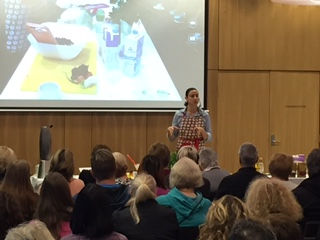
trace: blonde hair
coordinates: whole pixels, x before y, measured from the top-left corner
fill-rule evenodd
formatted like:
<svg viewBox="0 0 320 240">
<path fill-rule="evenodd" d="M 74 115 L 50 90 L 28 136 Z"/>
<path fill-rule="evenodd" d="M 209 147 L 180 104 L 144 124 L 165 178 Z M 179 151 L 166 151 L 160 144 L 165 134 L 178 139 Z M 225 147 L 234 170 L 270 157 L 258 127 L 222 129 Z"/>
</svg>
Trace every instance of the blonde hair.
<svg viewBox="0 0 320 240">
<path fill-rule="evenodd" d="M 196 161 L 194 162 L 198 163 L 198 154 L 197 150 L 194 146 L 188 145 L 189 146 L 184 146 L 180 148 L 177 154 L 178 154 L 178 159 L 182 159 L 180 158 L 186 157 L 191 158 L 189 159 Z"/>
<path fill-rule="evenodd" d="M 32 221 L 22 224 L 14 228 L 10 229 L 7 235 L 6 236 L 5 240 L 54 240 L 53 236 L 51 234 L 44 223 L 38 220 L 32 220 Z"/>
<path fill-rule="evenodd" d="M 248 215 L 248 211 L 246 205 L 238 198 L 230 195 L 226 195 L 221 198 L 212 204 L 207 214 L 206 221 L 202 226 L 200 230 L 199 240 L 226 240 L 231 229 L 235 222 L 239 219 L 246 219 Z"/>
<path fill-rule="evenodd" d="M 116 169 L 115 178 L 119 178 L 126 175 L 126 174 L 128 167 L 127 163 L 127 159 L 125 155 L 119 152 L 114 152 L 112 153 L 115 159 Z"/>
<path fill-rule="evenodd" d="M 250 216 L 255 219 L 263 222 L 266 217 L 271 214 L 277 213 L 281 213 L 288 216 L 295 221 L 300 220 L 303 216 L 301 207 L 290 190 L 277 179 L 260 178 L 252 182 L 247 191 L 246 201 L 248 208 Z"/>
<path fill-rule="evenodd" d="M 130 211 L 132 218 L 137 225 L 140 221 L 139 213 L 138 212 L 137 205 L 141 202 L 147 201 L 147 200 L 156 198 L 156 181 L 151 175 L 143 173 L 137 176 L 132 183 L 131 188 L 131 198 L 128 202 L 127 205 L 131 206 L 130 207 Z"/>
<path fill-rule="evenodd" d="M 179 189 L 184 188 L 195 188 L 199 187 L 203 185 L 203 180 L 201 171 L 199 166 L 192 160 L 186 157 L 182 157 L 179 161 L 175 163 L 171 170 L 169 178 L 170 186 L 171 188 L 175 187 Z"/>
</svg>

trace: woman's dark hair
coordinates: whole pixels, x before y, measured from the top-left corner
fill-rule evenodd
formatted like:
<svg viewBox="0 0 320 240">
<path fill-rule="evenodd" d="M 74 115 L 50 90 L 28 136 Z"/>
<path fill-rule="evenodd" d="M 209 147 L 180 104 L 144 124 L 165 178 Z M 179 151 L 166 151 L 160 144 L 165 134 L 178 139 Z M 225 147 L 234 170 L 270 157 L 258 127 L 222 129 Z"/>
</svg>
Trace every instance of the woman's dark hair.
<svg viewBox="0 0 320 240">
<path fill-rule="evenodd" d="M 187 98 L 190 92 L 194 90 L 198 90 L 196 88 L 192 87 L 190 88 L 188 88 L 185 93 L 185 97 Z M 186 101 L 185 100 L 184 106 L 187 107 L 188 106 L 188 102 Z"/>
<path fill-rule="evenodd" d="M 160 187 L 165 188 L 164 183 L 164 174 L 162 164 L 160 159 L 156 156 L 148 154 L 143 159 L 140 165 L 138 172 L 141 173 L 143 173 L 142 172 L 150 175 L 154 178 L 156 182 L 158 187 Z"/>
<path fill-rule="evenodd" d="M 59 149 L 54 155 L 51 160 L 51 162 L 49 172 L 58 172 L 65 177 L 67 181 L 70 181 L 72 179 L 74 172 L 74 164 L 73 153 L 70 151 L 66 149 Z"/>
<path fill-rule="evenodd" d="M 56 172 L 50 172 L 45 178 L 42 184 L 40 193 L 40 197 L 37 208 L 35 213 L 35 217 L 46 224 L 48 228 L 51 233 L 56 239 L 59 238 L 59 234 L 61 229 L 61 223 L 65 221 L 70 221 L 73 206 L 73 202 L 68 182 L 60 173 Z"/>
<path fill-rule="evenodd" d="M 155 156 L 159 158 L 163 168 L 167 168 L 170 161 L 170 151 L 167 145 L 163 143 L 158 142 L 153 144 L 152 144 L 149 149 L 148 154 Z"/>
<path fill-rule="evenodd" d="M 86 237 L 90 239 L 95 238 L 99 238 L 111 234 L 114 230 L 112 218 L 112 210 L 109 204 L 110 202 L 109 197 L 105 193 L 102 188 L 102 187 L 95 184 L 89 184 L 80 191 L 76 200 L 73 212 L 70 226 L 72 230 L 73 234 L 81 235 Z"/>
<path fill-rule="evenodd" d="M 1 186 L 0 189 L 8 193 L 14 197 L 19 205 L 23 214 L 24 220 L 28 221 L 32 219 L 37 203 L 38 199 L 38 195 L 34 191 L 30 181 L 30 168 L 29 163 L 25 160 L 18 160 L 9 164 L 7 168 L 6 173 Z"/>
</svg>

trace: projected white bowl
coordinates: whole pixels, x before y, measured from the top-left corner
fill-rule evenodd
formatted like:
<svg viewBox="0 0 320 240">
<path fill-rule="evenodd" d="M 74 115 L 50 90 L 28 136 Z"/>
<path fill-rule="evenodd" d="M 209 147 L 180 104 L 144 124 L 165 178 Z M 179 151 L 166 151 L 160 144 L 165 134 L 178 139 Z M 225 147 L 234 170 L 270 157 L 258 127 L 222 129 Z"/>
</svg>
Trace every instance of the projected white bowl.
<svg viewBox="0 0 320 240">
<path fill-rule="evenodd" d="M 73 59 L 78 56 L 83 49 L 86 45 L 87 41 L 85 37 L 90 29 L 82 26 L 71 24 L 57 23 L 49 22 L 41 24 L 48 27 L 52 34 L 54 38 L 58 40 L 58 44 L 53 44 L 38 42 L 35 37 L 31 34 L 28 35 L 28 39 L 32 46 L 37 52 L 45 57 L 64 60 L 69 60 Z"/>
</svg>

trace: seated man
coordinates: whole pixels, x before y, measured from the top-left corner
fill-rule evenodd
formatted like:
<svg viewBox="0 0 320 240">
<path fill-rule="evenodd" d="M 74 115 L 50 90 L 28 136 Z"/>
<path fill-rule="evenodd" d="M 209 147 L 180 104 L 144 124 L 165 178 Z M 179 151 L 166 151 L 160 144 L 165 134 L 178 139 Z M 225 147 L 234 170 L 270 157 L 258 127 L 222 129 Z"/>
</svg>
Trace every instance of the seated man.
<svg viewBox="0 0 320 240">
<path fill-rule="evenodd" d="M 309 177 L 300 183 L 297 188 L 294 189 L 293 192 L 303 209 L 304 218 L 301 225 L 303 229 L 306 222 L 313 221 L 320 221 L 320 149 L 317 148 L 312 150 L 309 154 L 307 158 L 307 166 Z"/>
<path fill-rule="evenodd" d="M 235 196 L 243 200 L 247 189 L 252 180 L 256 179 L 255 178 L 264 176 L 264 175 L 256 171 L 255 166 L 256 161 L 257 163 L 258 157 L 258 153 L 256 148 L 254 144 L 249 143 L 245 143 L 241 145 L 239 152 L 239 159 L 241 167 L 237 172 L 231 175 L 225 177 L 220 184 L 216 194 L 215 198 L 218 199 L 227 194 Z"/>
<path fill-rule="evenodd" d="M 105 149 L 99 149 L 94 154 L 91 159 L 91 166 L 93 175 L 96 180 L 96 184 L 100 185 L 105 193 L 110 199 L 110 205 L 113 211 L 122 207 L 126 204 L 130 197 L 127 185 L 120 184 L 116 184 L 115 177 L 116 170 L 116 166 L 115 159 L 113 155 L 109 150 Z"/>
</svg>

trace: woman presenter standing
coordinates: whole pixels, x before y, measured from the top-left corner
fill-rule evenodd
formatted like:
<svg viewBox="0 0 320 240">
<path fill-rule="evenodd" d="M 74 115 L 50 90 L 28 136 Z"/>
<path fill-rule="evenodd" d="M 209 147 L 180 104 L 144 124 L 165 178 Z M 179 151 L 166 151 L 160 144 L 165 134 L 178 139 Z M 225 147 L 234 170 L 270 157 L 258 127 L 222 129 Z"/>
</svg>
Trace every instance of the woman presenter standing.
<svg viewBox="0 0 320 240">
<path fill-rule="evenodd" d="M 172 126 L 169 126 L 167 130 L 167 135 L 169 140 L 173 141 L 178 137 L 177 145 L 176 147 L 177 151 L 183 146 L 189 145 L 193 146 L 198 150 L 203 147 L 205 142 L 212 140 L 212 134 L 210 118 L 209 114 L 205 111 L 201 109 L 200 105 L 199 94 L 198 90 L 195 88 L 187 88 L 185 95 L 185 108 L 177 111 L 174 116 Z"/>
</svg>

